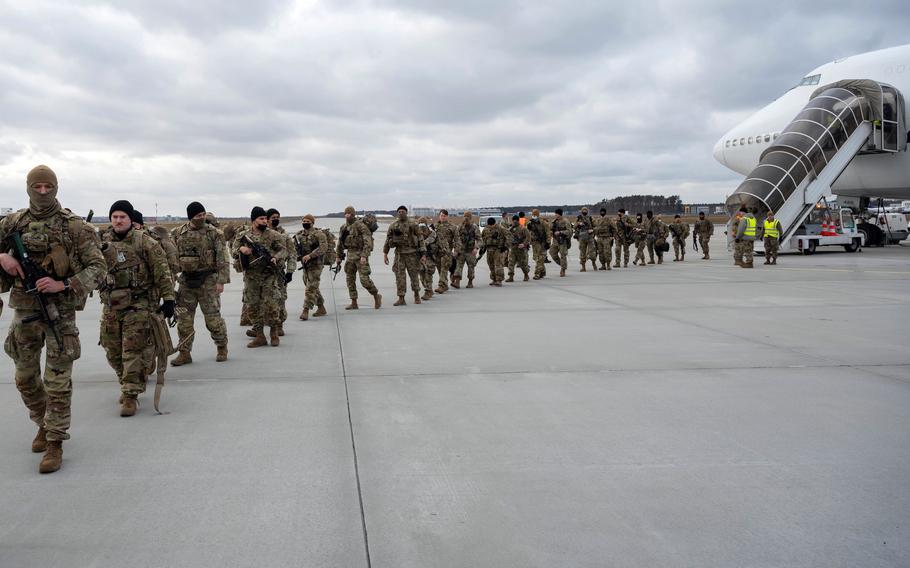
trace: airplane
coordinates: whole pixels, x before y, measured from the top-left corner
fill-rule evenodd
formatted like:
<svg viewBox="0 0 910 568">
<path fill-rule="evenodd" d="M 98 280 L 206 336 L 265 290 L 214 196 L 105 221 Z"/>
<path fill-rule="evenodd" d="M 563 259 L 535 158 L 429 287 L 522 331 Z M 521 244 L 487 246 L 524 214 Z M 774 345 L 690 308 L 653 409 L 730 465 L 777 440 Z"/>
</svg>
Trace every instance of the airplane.
<svg viewBox="0 0 910 568">
<path fill-rule="evenodd" d="M 743 175 L 748 175 L 757 167 L 764 152 L 775 143 L 781 134 L 801 111 L 819 87 L 846 80 L 870 80 L 892 87 L 899 93 L 910 96 L 910 44 L 840 58 L 811 71 L 796 85 L 777 99 L 729 130 L 714 146 L 713 153 L 716 160 L 726 167 Z M 910 152 L 902 151 L 894 153 L 861 153 L 855 157 L 837 179 L 831 188 L 834 194 L 855 197 L 910 198 Z M 907 124 L 901 125 L 904 146 L 907 140 Z M 908 116 L 905 98 L 901 115 Z"/>
</svg>

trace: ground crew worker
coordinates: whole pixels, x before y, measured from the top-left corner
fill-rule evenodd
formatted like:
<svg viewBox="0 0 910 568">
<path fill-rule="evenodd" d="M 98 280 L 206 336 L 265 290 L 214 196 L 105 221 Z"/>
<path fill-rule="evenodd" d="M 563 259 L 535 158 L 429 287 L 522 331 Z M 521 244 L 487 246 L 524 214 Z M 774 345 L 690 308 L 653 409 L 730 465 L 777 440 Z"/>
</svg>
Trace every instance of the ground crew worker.
<svg viewBox="0 0 910 568">
<path fill-rule="evenodd" d="M 531 242 L 535 267 L 534 279 L 537 280 L 545 277 L 546 273 L 545 263 L 547 251 L 550 247 L 550 236 L 548 224 L 541 220 L 539 210 L 533 209 L 530 221 L 526 224 L 531 236 Z"/>
<path fill-rule="evenodd" d="M 740 265 L 743 268 L 753 268 L 753 260 L 754 244 L 757 233 L 757 222 L 753 213 L 744 207 L 742 209 L 744 215 L 738 224 L 736 242 L 739 246 L 742 259 Z"/>
<path fill-rule="evenodd" d="M 764 264 L 776 265 L 779 249 L 779 241 L 782 231 L 780 222 L 775 219 L 774 211 L 769 211 L 766 219 L 763 224 L 764 226 L 764 244 L 765 260 Z"/>
<path fill-rule="evenodd" d="M 694 224 L 693 239 L 693 246 L 695 247 L 696 238 L 698 241 L 698 245 L 702 247 L 703 255 L 702 260 L 709 260 L 709 242 L 714 230 L 714 226 L 712 222 L 707 219 L 704 212 L 700 212 L 698 216 L 699 220 Z"/>
<path fill-rule="evenodd" d="M 396 262 L 393 268 L 396 276 L 396 288 L 398 299 L 393 305 L 398 306 L 406 305 L 405 296 L 409 277 L 415 305 L 421 303 L 420 293 L 419 264 L 427 262 L 425 244 L 416 224 L 408 218 L 408 209 L 402 204 L 396 211 L 397 219 L 390 224 L 384 246 L 384 264 L 389 265 L 388 253 L 394 248 L 396 252 Z"/>
<path fill-rule="evenodd" d="M 458 290 L 462 279 L 464 265 L 468 267 L 467 273 L 468 281 L 466 288 L 473 288 L 473 283 L 477 261 L 478 244 L 481 240 L 481 232 L 478 226 L 473 222 L 473 214 L 469 211 L 465 211 L 463 215 L 464 219 L 457 229 L 455 242 L 456 268 L 452 286 Z"/>
<path fill-rule="evenodd" d="M 45 452 L 39 466 L 39 473 L 52 473 L 62 466 L 62 441 L 69 439 L 71 408 L 73 362 L 80 357 L 81 349 L 75 312 L 83 309 L 89 292 L 94 290 L 107 268 L 94 227 L 62 207 L 57 199 L 58 181 L 54 172 L 45 165 L 34 167 L 27 175 L 26 186 L 29 199 L 29 207 L 6 216 L 0 224 L 0 292 L 10 291 L 10 305 L 15 311 L 4 348 L 15 364 L 15 382 L 32 421 L 39 427 L 32 444 L 32 452 Z M 43 320 L 38 298 L 27 292 L 21 260 L 6 251 L 14 250 L 17 237 L 30 259 L 49 273 L 32 284 L 56 310 L 57 316 L 52 325 Z M 45 346 L 46 352 L 43 381 L 41 375 L 40 355 Z"/>
<path fill-rule="evenodd" d="M 524 281 L 529 281 L 529 275 L 530 269 L 528 261 L 528 249 L 530 245 L 531 236 L 529 230 L 520 224 L 520 216 L 514 215 L 512 219 L 513 224 L 510 230 L 510 236 L 509 275 L 506 282 L 513 282 L 516 264 L 521 269 L 524 275 Z"/>
<path fill-rule="evenodd" d="M 555 218 L 551 224 L 552 243 L 549 251 L 552 258 L 560 267 L 560 277 L 566 276 L 568 250 L 571 243 L 572 231 L 570 224 L 563 216 L 563 211 L 560 207 L 554 210 Z"/>
<path fill-rule="evenodd" d="M 138 396 L 145 391 L 147 375 L 151 372 L 147 357 L 151 340 L 152 312 L 159 309 L 159 299 L 164 301 L 159 310 L 168 318 L 173 318 L 176 304 L 173 284 L 165 253 L 161 246 L 143 230 L 134 228 L 138 224 L 130 219 L 133 208 L 129 201 L 121 200 L 114 203 L 110 210 L 111 230 L 104 233 L 102 249 L 108 268 L 104 282 L 100 288 L 103 307 L 100 325 L 100 341 L 105 351 L 108 362 L 117 375 L 121 387 L 120 416 L 129 417 L 136 414 Z"/>
</svg>

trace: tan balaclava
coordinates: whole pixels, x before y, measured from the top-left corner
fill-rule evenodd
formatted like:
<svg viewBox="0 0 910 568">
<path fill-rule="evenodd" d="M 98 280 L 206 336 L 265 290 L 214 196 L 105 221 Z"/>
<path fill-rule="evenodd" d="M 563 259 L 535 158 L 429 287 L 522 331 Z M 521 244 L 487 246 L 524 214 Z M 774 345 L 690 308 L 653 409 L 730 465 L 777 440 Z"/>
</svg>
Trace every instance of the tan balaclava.
<svg viewBox="0 0 910 568">
<path fill-rule="evenodd" d="M 53 171 L 48 167 L 44 165 L 39 165 L 32 169 L 27 176 L 27 191 L 29 198 L 29 210 L 35 217 L 40 218 L 47 217 L 57 212 L 61 209 L 60 205 L 56 198 L 58 187 L 57 177 Z M 52 190 L 43 195 L 33 190 L 33 186 L 38 183 L 47 183 L 52 185 Z"/>
</svg>

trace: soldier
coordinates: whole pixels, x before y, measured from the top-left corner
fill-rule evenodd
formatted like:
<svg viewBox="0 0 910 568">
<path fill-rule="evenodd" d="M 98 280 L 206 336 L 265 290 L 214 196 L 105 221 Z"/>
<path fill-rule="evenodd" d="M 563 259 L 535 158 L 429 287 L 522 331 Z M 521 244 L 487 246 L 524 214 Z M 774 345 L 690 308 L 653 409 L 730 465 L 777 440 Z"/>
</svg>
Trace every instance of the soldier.
<svg viewBox="0 0 910 568">
<path fill-rule="evenodd" d="M 614 236 L 616 231 L 615 226 L 611 219 L 607 215 L 607 210 L 604 208 L 600 208 L 600 217 L 595 223 L 594 228 L 594 232 L 596 240 L 596 250 L 598 254 L 601 266 L 599 270 L 611 270 L 612 258 L 612 247 Z"/>
<path fill-rule="evenodd" d="M 426 262 L 426 250 L 424 242 L 419 233 L 417 225 L 408 219 L 407 208 L 402 205 L 397 208 L 397 219 L 390 224 L 384 246 L 384 264 L 389 265 L 388 255 L 393 247 L 396 251 L 396 263 L 393 269 L 395 273 L 398 299 L 393 305 L 398 306 L 406 305 L 405 298 L 408 277 L 410 278 L 415 304 L 420 304 L 419 264 Z"/>
<path fill-rule="evenodd" d="M 374 297 L 374 309 L 380 309 L 382 297 L 370 277 L 371 271 L 369 263 L 369 257 L 373 249 L 373 229 L 367 226 L 362 219 L 356 218 L 356 212 L 353 206 L 347 206 L 344 211 L 345 217 L 345 223 L 340 230 L 337 245 L 337 263 L 339 267 L 343 259 L 345 263 L 344 269 L 346 277 L 346 282 L 351 302 L 345 309 L 350 310 L 358 309 L 357 277 L 359 273 L 361 285 Z"/>
<path fill-rule="evenodd" d="M 191 351 L 195 337 L 194 322 L 197 305 L 202 312 L 206 327 L 217 348 L 216 362 L 226 361 L 228 353 L 227 346 L 228 342 L 226 326 L 220 312 L 221 298 L 230 268 L 225 253 L 225 246 L 221 232 L 205 222 L 205 208 L 198 202 L 192 202 L 187 207 L 187 223 L 174 229 L 171 234 L 178 252 L 179 268 L 177 297 L 177 304 L 182 309 L 178 319 L 179 354 L 171 362 L 172 367 L 192 363 Z"/>
<path fill-rule="evenodd" d="M 574 228 L 574 237 L 579 243 L 579 255 L 581 266 L 581 272 L 586 272 L 586 262 L 590 259 L 592 266 L 592 270 L 596 270 L 596 247 L 594 233 L 594 224 L 593 220 L 589 215 L 589 211 L 587 207 L 583 207 L 580 215 L 576 220 Z"/>
<path fill-rule="evenodd" d="M 134 209 L 130 215 L 131 224 L 134 229 L 141 230 L 145 230 L 144 218 L 143 214 L 139 211 Z"/>
<path fill-rule="evenodd" d="M 426 249 L 426 262 L 421 262 L 419 267 L 420 278 L 424 288 L 423 300 L 430 300 L 433 296 L 433 278 L 436 266 L 437 254 L 437 236 L 434 228 L 430 225 L 429 220 L 425 217 L 421 217 L 418 221 L 418 226 L 420 234 L 424 241 Z"/>
<path fill-rule="evenodd" d="M 507 232 L 511 227 L 511 215 L 507 212 L 502 212 L 501 217 L 498 224 L 499 227 Z M 507 248 L 506 252 L 501 255 L 501 259 L 504 270 L 507 265 L 508 267 L 509 259 L 509 249 Z"/>
<path fill-rule="evenodd" d="M 487 226 L 482 230 L 481 237 L 483 244 L 483 249 L 479 255 L 487 254 L 487 261 L 490 273 L 491 286 L 501 287 L 504 279 L 504 270 L 502 262 L 502 256 L 507 249 L 507 237 L 502 226 L 497 224 L 494 218 L 490 217 L 487 221 Z"/>
<path fill-rule="evenodd" d="M 132 206 L 128 201 L 121 200 L 114 203 L 110 209 L 111 231 L 105 232 L 102 249 L 108 268 L 104 283 L 101 287 L 101 299 L 103 306 L 100 325 L 100 342 L 105 350 L 108 362 L 117 374 L 121 389 L 120 415 L 127 418 L 136 414 L 138 395 L 145 391 L 147 376 L 150 372 L 148 353 L 151 342 L 151 324 L 152 312 L 159 309 L 158 300 L 164 301 L 159 310 L 168 318 L 173 318 L 175 309 L 175 294 L 166 256 L 161 246 L 143 230 L 134 228 L 139 224 L 131 220 Z"/>
<path fill-rule="evenodd" d="M 519 215 L 513 215 L 509 241 L 510 245 L 509 266 L 509 274 L 507 282 L 514 282 L 515 268 L 517 264 L 524 274 L 524 281 L 529 281 L 529 275 L 530 269 L 528 261 L 528 248 L 530 247 L 531 235 L 528 229 L 521 225 Z"/>
<path fill-rule="evenodd" d="M 555 217 L 551 224 L 552 244 L 549 252 L 555 263 L 560 264 L 560 277 L 565 277 L 567 266 L 567 256 L 571 241 L 572 231 L 571 227 L 567 220 L 562 217 L 563 211 L 560 207 L 554 211 Z"/>
<path fill-rule="evenodd" d="M 763 222 L 764 228 L 764 244 L 765 260 L 764 264 L 776 265 L 779 251 L 779 239 L 782 232 L 781 224 L 775 218 L 774 211 L 768 211 L 766 220 Z"/>
<path fill-rule="evenodd" d="M 230 244 L 233 240 L 236 230 L 236 226 L 232 223 L 228 224 L 222 231 L 221 225 L 216 216 L 212 212 L 208 211 L 205 214 L 205 223 L 219 230 L 220 233 L 225 244 L 225 259 L 230 259 L 231 257 Z M 227 278 L 225 284 L 230 283 L 230 268 L 227 271 Z M 167 252 L 167 248 L 165 248 L 165 252 Z"/>
<path fill-rule="evenodd" d="M 733 241 L 733 248 L 734 266 L 742 266 L 743 248 L 739 243 L 737 236 L 740 222 L 743 220 L 746 210 L 745 206 L 742 206 L 739 211 L 736 212 L 730 224 L 730 234 Z"/>
<path fill-rule="evenodd" d="M 296 253 L 293 239 L 280 224 L 280 213 L 276 208 L 271 208 L 266 211 L 268 217 L 270 228 L 279 233 L 284 237 L 287 256 L 283 283 L 279 280 L 279 322 L 277 326 L 277 332 L 279 336 L 284 336 L 283 324 L 288 319 L 286 307 L 287 299 L 287 286 L 291 283 L 296 267 Z"/>
<path fill-rule="evenodd" d="M 621 208 L 618 211 L 615 223 L 615 259 L 614 268 L 619 268 L 622 259 L 622 267 L 628 267 L 630 252 L 630 246 L 632 242 L 632 230 L 634 226 L 634 222 L 626 215 L 626 210 Z"/>
<path fill-rule="evenodd" d="M 535 269 L 534 280 L 542 279 L 546 275 L 545 262 L 547 251 L 550 247 L 550 241 L 549 226 L 540 219 L 540 211 L 534 208 L 530 221 L 526 224 L 530 233 Z"/>
<path fill-rule="evenodd" d="M 473 288 L 473 282 L 475 274 L 475 268 L 477 263 L 478 243 L 481 239 L 481 233 L 478 227 L 473 221 L 473 217 L 471 211 L 465 211 L 463 223 L 457 228 L 455 241 L 456 265 L 456 269 L 452 286 L 457 289 L 459 288 L 463 273 L 463 269 L 466 263 L 468 267 L 468 282 L 465 288 Z"/>
<path fill-rule="evenodd" d="M 675 214 L 673 223 L 668 227 L 672 236 L 674 254 L 675 256 L 674 261 L 684 261 L 686 240 L 689 234 L 689 225 L 681 222 L 681 215 Z"/>
<path fill-rule="evenodd" d="M 456 235 L 456 230 L 454 226 L 448 222 L 448 211 L 444 209 L 439 212 L 438 222 L 436 225 L 436 264 L 439 275 L 439 283 L 435 293 L 442 294 L 449 290 L 448 279 L 449 273 L 453 260 L 453 249 L 455 245 Z"/>
<path fill-rule="evenodd" d="M 315 228 L 315 217 L 309 213 L 302 218 L 302 230 L 296 234 L 294 240 L 304 274 L 303 278 L 306 288 L 304 303 L 299 319 L 305 321 L 309 320 L 309 311 L 316 307 L 313 317 L 321 317 L 327 314 L 324 303 L 324 299 L 319 288 L 321 277 L 324 267 L 324 257 L 328 250 L 327 238 L 322 230 Z"/>
<path fill-rule="evenodd" d="M 263 208 L 256 206 L 250 211 L 251 226 L 235 240 L 232 251 L 233 255 L 240 260 L 244 275 L 244 299 L 250 306 L 250 316 L 254 327 L 246 334 L 254 339 L 248 343 L 247 348 L 256 348 L 270 343 L 273 347 L 279 345 L 279 305 L 281 297 L 280 287 L 284 286 L 287 249 L 285 236 L 269 227 L 268 216 Z M 264 328 L 267 324 L 270 328 L 269 342 L 265 339 Z"/>
<path fill-rule="evenodd" d="M 657 264 L 663 264 L 663 253 L 669 250 L 669 245 L 667 241 L 669 234 L 669 230 L 667 224 L 662 221 L 662 216 L 658 214 L 653 220 L 652 225 L 652 232 L 654 236 L 654 248 L 657 258 Z"/>
<path fill-rule="evenodd" d="M 88 293 L 94 289 L 107 268 L 94 227 L 61 207 L 57 200 L 58 184 L 55 172 L 41 164 L 27 174 L 28 208 L 6 216 L 0 224 L 0 264 L 3 270 L 0 280 L 0 292 L 10 291 L 9 304 L 15 311 L 4 348 L 15 364 L 15 382 L 31 418 L 39 428 L 31 445 L 33 453 L 46 452 L 39 466 L 39 473 L 52 473 L 62 466 L 62 441 L 69 438 L 73 362 L 80 357 L 81 350 L 75 312 L 83 309 Z M 16 257 L 6 252 L 14 249 L 18 239 L 30 260 L 45 272 L 32 284 L 47 302 L 52 325 L 43 319 L 40 300 L 27 292 L 21 257 Z M 47 346 L 43 382 L 41 376 L 40 355 Z"/>
<path fill-rule="evenodd" d="M 710 259 L 709 254 L 709 242 L 714 230 L 714 226 L 712 222 L 706 218 L 704 212 L 700 212 L 698 216 L 699 220 L 694 224 L 693 239 L 693 246 L 695 246 L 696 240 L 698 238 L 698 245 L 702 246 L 703 255 L 702 259 Z"/>
<path fill-rule="evenodd" d="M 739 249 L 741 258 L 740 266 L 743 268 L 753 268 L 753 258 L 754 244 L 757 232 L 757 222 L 753 213 L 744 207 L 740 208 L 744 215 L 738 222 L 735 242 Z"/>
<path fill-rule="evenodd" d="M 649 236 L 645 227 L 646 226 L 641 213 L 636 214 L 636 220 L 632 228 L 632 238 L 636 247 L 636 255 L 633 264 L 641 267 L 646 266 L 645 256 L 644 252 L 647 246 L 648 236 Z"/>
<path fill-rule="evenodd" d="M 172 279 L 176 287 L 177 276 L 180 271 L 179 258 L 177 248 L 172 239 L 170 233 L 165 227 L 159 226 L 153 226 L 147 233 L 161 246 L 165 253 Z"/>
<path fill-rule="evenodd" d="M 649 258 L 648 264 L 655 264 L 655 254 L 656 228 L 653 211 L 646 211 L 644 222 L 640 225 L 646 236 L 646 245 Z"/>
</svg>

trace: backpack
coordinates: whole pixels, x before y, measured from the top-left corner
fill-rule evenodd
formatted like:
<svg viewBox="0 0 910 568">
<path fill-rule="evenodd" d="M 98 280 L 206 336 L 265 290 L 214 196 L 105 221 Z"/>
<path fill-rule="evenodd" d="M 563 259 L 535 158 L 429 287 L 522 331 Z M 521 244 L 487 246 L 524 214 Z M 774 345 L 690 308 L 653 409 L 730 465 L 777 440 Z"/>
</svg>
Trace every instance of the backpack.
<svg viewBox="0 0 910 568">
<path fill-rule="evenodd" d="M 324 265 L 329 266 L 335 264 L 336 260 L 336 239 L 331 230 L 327 228 L 323 228 L 322 230 L 326 238 L 327 244 L 327 250 L 324 256 Z"/>
<path fill-rule="evenodd" d="M 369 229 L 372 234 L 378 229 L 378 222 L 375 215 L 372 213 L 368 213 L 363 216 L 362 220 Z"/>
</svg>

